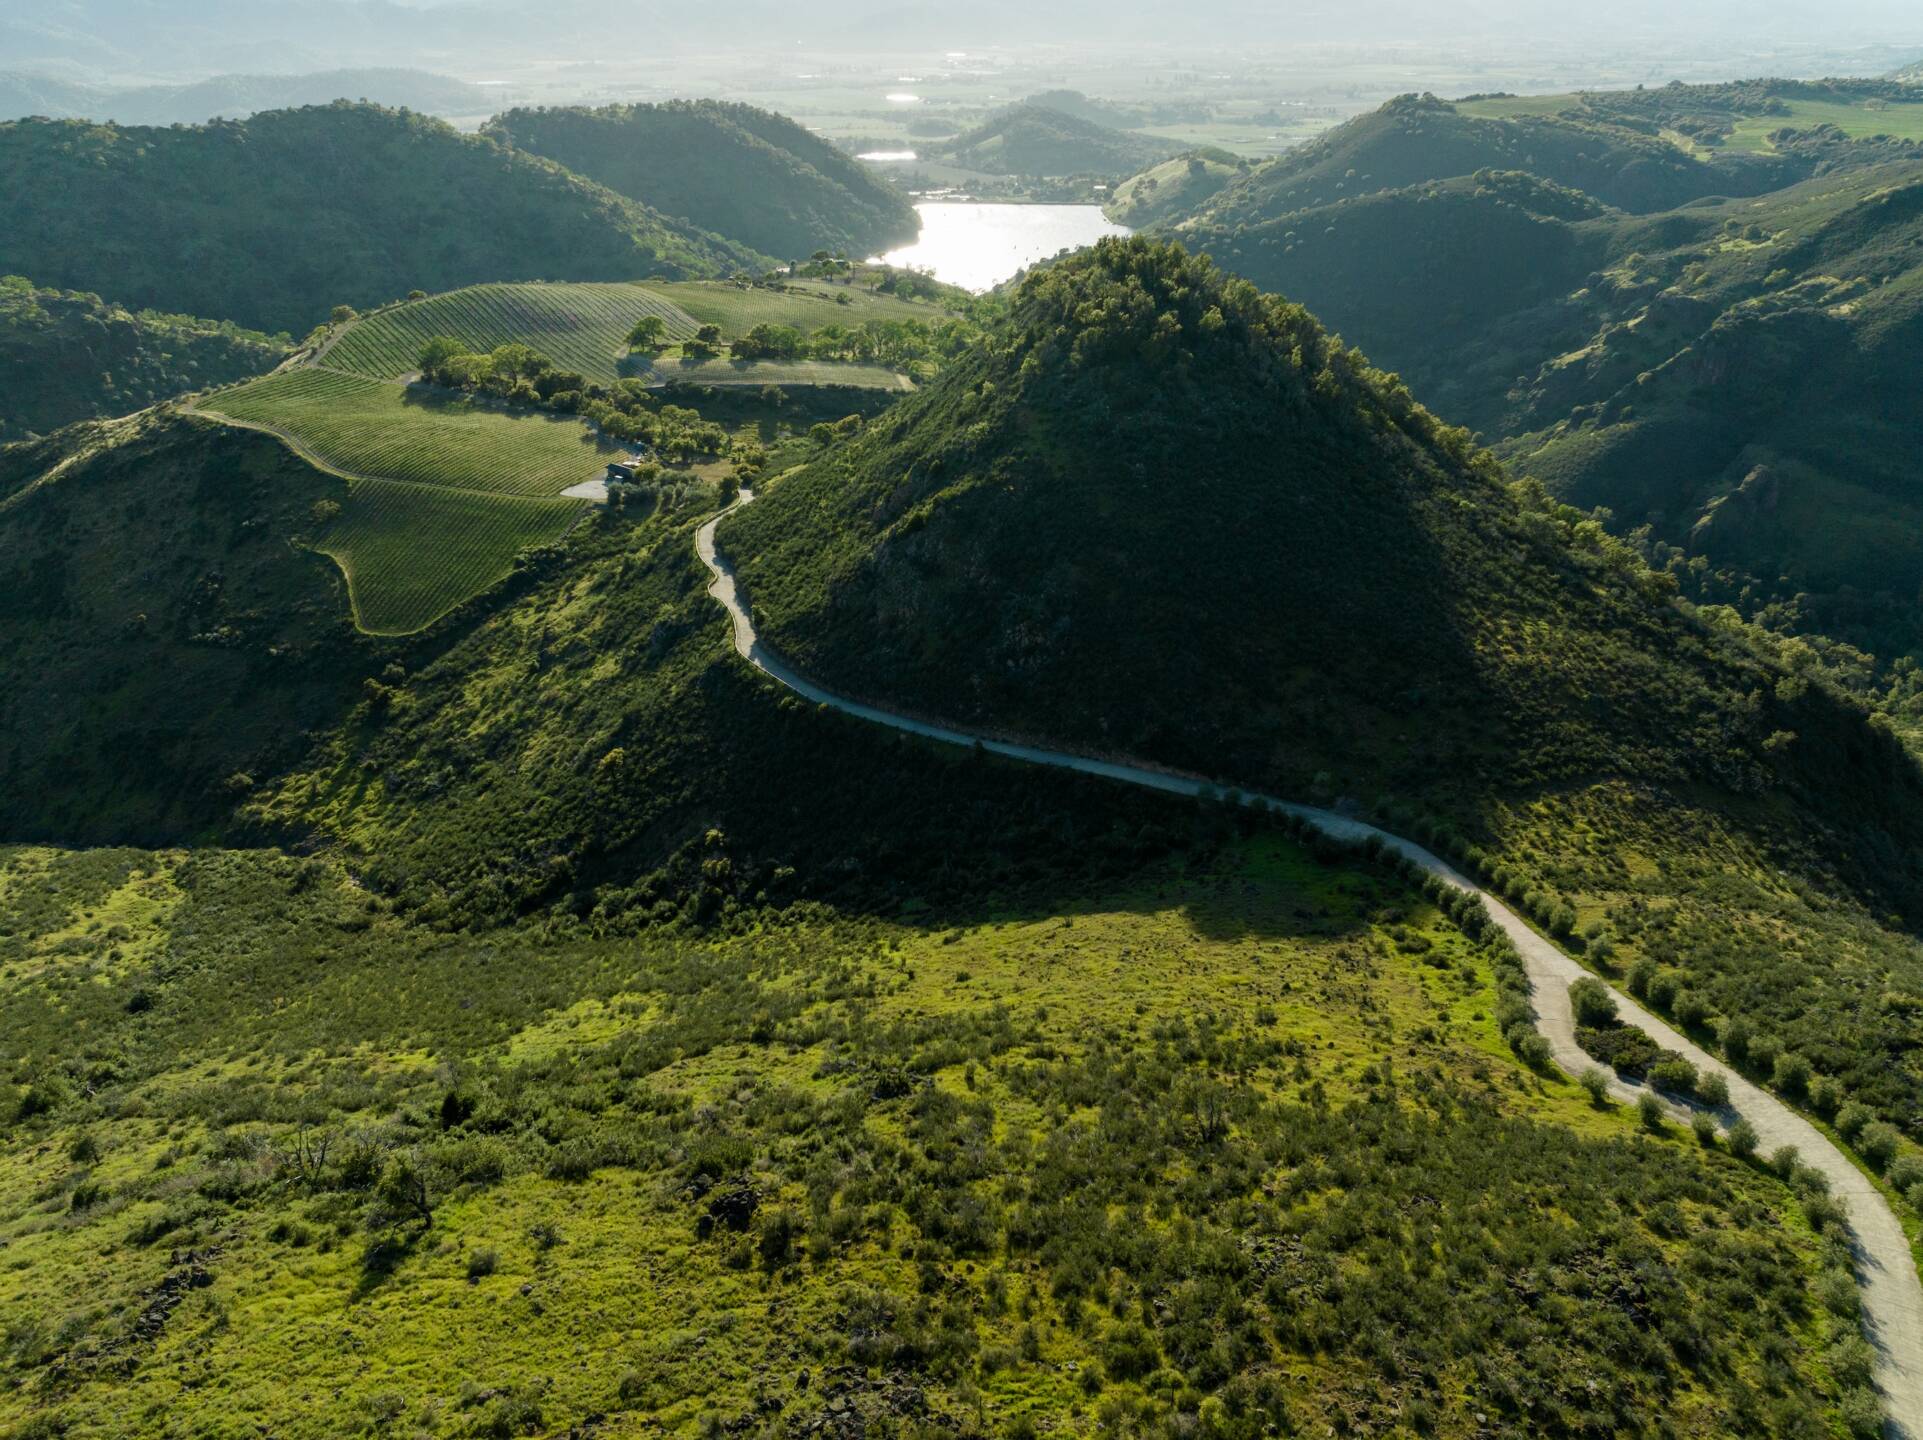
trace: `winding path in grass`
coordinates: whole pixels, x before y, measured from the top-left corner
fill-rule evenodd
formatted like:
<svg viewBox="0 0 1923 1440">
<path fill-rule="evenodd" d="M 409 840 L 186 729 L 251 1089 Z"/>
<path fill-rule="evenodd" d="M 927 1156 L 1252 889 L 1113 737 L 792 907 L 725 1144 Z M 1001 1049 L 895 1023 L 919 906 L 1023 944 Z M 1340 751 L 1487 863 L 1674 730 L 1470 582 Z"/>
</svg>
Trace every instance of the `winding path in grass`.
<svg viewBox="0 0 1923 1440">
<path fill-rule="evenodd" d="M 1890 1440 L 1923 1440 L 1923 1288 L 1905 1232 L 1886 1200 L 1864 1174 L 1809 1121 L 1618 991 L 1621 1018 L 1645 1030 L 1659 1045 L 1684 1055 L 1702 1071 L 1725 1077 L 1731 1100 L 1718 1116 L 1728 1125 L 1745 1118 L 1756 1129 L 1764 1152 L 1788 1145 L 1828 1178 L 1832 1192 L 1847 1201 L 1868 1339 L 1877 1353 L 1876 1384 L 1885 1402 Z M 716 532 L 722 518 L 755 498 L 745 489 L 735 504 L 704 524 L 696 533 L 696 553 L 713 576 L 707 592 L 726 609 L 732 621 L 734 649 L 749 663 L 803 698 L 876 724 L 939 742 L 982 749 L 1015 760 L 1092 775 L 1184 797 L 1221 794 L 1220 787 L 1199 777 L 1024 744 L 931 723 L 837 695 L 800 675 L 761 641 L 730 565 L 718 554 Z M 1359 844 L 1372 838 L 1455 888 L 1477 895 L 1522 956 L 1534 993 L 1537 1023 L 1558 1065 L 1573 1076 L 1596 1064 L 1577 1044 L 1568 984 L 1590 973 L 1525 923 L 1497 898 L 1430 851 L 1371 825 L 1333 812 L 1239 791 L 1239 802 L 1300 818 L 1338 841 Z M 1644 1089 L 1617 1077 L 1611 1087 L 1623 1099 L 1639 1099 Z"/>
</svg>

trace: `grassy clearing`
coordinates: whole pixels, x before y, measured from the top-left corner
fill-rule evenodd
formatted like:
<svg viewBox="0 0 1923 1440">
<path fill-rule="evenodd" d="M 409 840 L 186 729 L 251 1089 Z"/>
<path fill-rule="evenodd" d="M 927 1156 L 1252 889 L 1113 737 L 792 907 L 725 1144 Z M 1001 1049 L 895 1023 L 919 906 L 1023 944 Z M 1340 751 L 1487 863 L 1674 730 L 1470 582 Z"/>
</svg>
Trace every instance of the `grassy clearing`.
<svg viewBox="0 0 1923 1440">
<path fill-rule="evenodd" d="M 1809 130 L 1821 125 L 1835 125 L 1854 140 L 1887 135 L 1898 139 L 1923 140 L 1923 97 L 1912 103 L 1872 97 L 1856 102 L 1791 97 L 1780 97 L 1783 109 L 1769 114 L 1729 114 L 1731 133 L 1718 144 L 1708 144 L 1666 127 L 1662 132 L 1663 138 L 1701 159 L 1719 149 L 1765 154 L 1773 149 L 1767 137 L 1780 129 Z M 1578 93 L 1503 97 L 1457 102 L 1454 108 L 1461 114 L 1480 119 L 1514 119 L 1584 113 L 1585 99 Z"/>
<path fill-rule="evenodd" d="M 380 379 L 396 379 L 417 369 L 421 347 L 435 336 L 453 337 L 482 354 L 510 341 L 527 344 L 565 368 L 602 383 L 613 383 L 629 331 L 640 318 L 652 315 L 664 320 L 669 337 L 678 340 L 694 334 L 696 322 L 656 290 L 636 284 L 606 283 L 484 284 L 393 307 L 354 322 L 326 354 L 325 363 L 332 368 Z"/>
<path fill-rule="evenodd" d="M 701 323 L 718 325 L 726 339 L 745 334 L 758 324 L 787 325 L 809 332 L 829 324 L 857 325 L 870 320 L 917 320 L 931 324 L 947 312 L 934 302 L 906 300 L 861 287 L 802 281 L 781 290 L 739 286 L 724 281 L 651 282 L 648 288 Z"/>
<path fill-rule="evenodd" d="M 507 575 L 522 550 L 559 541 L 588 507 L 581 500 L 491 495 L 395 482 L 360 480 L 352 482 L 348 502 L 314 547 L 337 561 L 345 574 L 357 625 L 368 633 L 394 635 L 416 632 Z"/>
<path fill-rule="evenodd" d="M 650 368 L 655 376 L 672 383 L 735 387 L 749 386 L 816 387 L 844 386 L 865 389 L 906 392 L 915 388 L 910 377 L 882 365 L 817 360 L 783 361 L 686 360 L 669 355 L 656 359 Z"/>
<path fill-rule="evenodd" d="M 1320 865 L 1298 846 L 1259 836 L 1198 865 L 1173 864 L 1101 891 L 939 926 L 797 914 L 734 938 L 605 941 L 522 932 L 446 936 L 404 925 L 324 862 L 259 854 L 0 851 L 0 887 L 18 873 L 47 901 L 0 933 L 0 1042 L 50 1076 L 109 1052 L 114 1066 L 0 1138 L 0 1227 L 10 1282 L 0 1289 L 0 1424 L 80 1439 L 169 1433 L 185 1408 L 229 1421 L 209 1434 L 556 1434 L 596 1414 L 606 1435 L 692 1433 L 775 1402 L 799 1430 L 816 1415 L 888 1434 L 902 1407 L 983 1433 L 1182 1434 L 1199 1408 L 1231 1436 L 1323 1432 L 1345 1417 L 1419 1416 L 1414 1434 L 1625 1434 L 1654 1412 L 1677 1437 L 1833 1431 L 1821 1349 L 1835 1327 L 1803 1297 L 1823 1252 L 1785 1186 L 1672 1128 L 1660 1137 L 1519 1066 L 1494 1033 L 1492 977 L 1476 947 L 1393 877 Z M 412 1155 L 433 1174 L 431 1223 L 395 1222 L 346 1162 L 365 1147 L 392 1166 Z M 146 886 L 168 961 L 123 977 L 102 900 Z M 314 1184 L 300 1179 L 299 1146 L 327 1135 L 337 1146 Z M 65 934 L 63 969 L 21 965 Z M 194 1278 L 143 1328 L 170 1276 Z"/>
<path fill-rule="evenodd" d="M 1516 95 L 1455 102 L 1454 108 L 1461 114 L 1480 119 L 1505 119 L 1529 116 L 1553 116 L 1581 107 L 1580 96 L 1568 94 L 1548 94 L 1544 95 Z"/>
<path fill-rule="evenodd" d="M 533 411 L 513 411 L 312 366 L 276 375 L 208 398 L 207 411 L 282 431 L 327 464 L 356 476 L 514 495 L 554 496 L 575 483 L 596 477 L 610 452 L 580 421 Z"/>
<path fill-rule="evenodd" d="M 1781 129 L 1809 130 L 1821 125 L 1834 125 L 1855 140 L 1883 135 L 1906 140 L 1923 140 L 1923 97 L 1912 103 L 1877 101 L 1854 104 L 1840 102 L 1793 99 L 1786 101 L 1789 114 L 1746 117 L 1736 121 L 1725 145 L 1729 149 L 1754 152 L 1769 152 L 1774 148 L 1767 137 Z"/>
</svg>

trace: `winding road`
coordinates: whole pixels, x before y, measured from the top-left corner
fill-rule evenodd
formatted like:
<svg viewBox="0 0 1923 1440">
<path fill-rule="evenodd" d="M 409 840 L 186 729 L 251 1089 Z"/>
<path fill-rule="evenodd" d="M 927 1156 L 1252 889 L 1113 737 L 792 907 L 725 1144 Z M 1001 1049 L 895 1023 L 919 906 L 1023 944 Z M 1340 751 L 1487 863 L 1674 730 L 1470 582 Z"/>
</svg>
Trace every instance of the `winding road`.
<svg viewBox="0 0 1923 1440">
<path fill-rule="evenodd" d="M 1731 1100 L 1718 1117 L 1726 1123 L 1745 1118 L 1756 1129 L 1763 1153 L 1788 1144 L 1828 1179 L 1832 1193 L 1847 1201 L 1867 1336 L 1877 1355 L 1875 1381 L 1886 1407 L 1888 1440 L 1923 1440 L 1923 1289 L 1908 1241 L 1889 1203 L 1864 1174 L 1811 1123 L 1618 991 L 1621 1018 L 1647 1032 L 1660 1045 L 1684 1055 L 1703 1072 L 1724 1076 Z M 696 553 L 713 576 L 707 592 L 726 609 L 732 621 L 734 649 L 751 664 L 803 698 L 876 724 L 944 743 L 979 747 L 996 755 L 1188 797 L 1219 794 L 1221 788 L 1201 778 L 1003 740 L 926 722 L 837 695 L 794 671 L 760 640 L 731 568 L 717 552 L 716 531 L 722 519 L 755 498 L 745 489 L 736 503 L 704 524 L 696 533 Z M 1492 894 L 1422 847 L 1365 823 L 1328 811 L 1241 791 L 1240 802 L 1299 817 L 1336 840 L 1357 844 L 1372 838 L 1455 888 L 1476 895 L 1516 946 L 1530 978 L 1539 1027 L 1558 1065 L 1573 1076 L 1596 1064 L 1577 1044 L 1568 984 L 1590 973 L 1536 932 Z M 1611 1087 L 1622 1098 L 1636 1100 L 1644 1090 L 1617 1077 Z"/>
</svg>

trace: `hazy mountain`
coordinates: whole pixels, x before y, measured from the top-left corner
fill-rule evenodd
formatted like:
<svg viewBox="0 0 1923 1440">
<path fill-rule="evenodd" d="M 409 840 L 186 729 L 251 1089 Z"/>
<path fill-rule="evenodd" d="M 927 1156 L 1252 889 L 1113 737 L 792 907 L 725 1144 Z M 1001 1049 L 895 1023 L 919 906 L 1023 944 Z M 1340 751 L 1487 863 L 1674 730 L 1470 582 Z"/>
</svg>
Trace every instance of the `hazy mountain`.
<svg viewBox="0 0 1923 1440">
<path fill-rule="evenodd" d="M 1178 143 L 1093 122 L 1044 105 L 1025 103 L 1003 109 L 976 126 L 929 152 L 931 157 L 988 174 L 1044 176 L 1094 175 L 1120 177 L 1171 157 L 1184 149 Z"/>
<path fill-rule="evenodd" d="M 58 119 L 73 118 L 146 125 L 195 124 L 214 118 L 242 118 L 259 111 L 329 103 L 335 100 L 358 100 L 439 115 L 475 114 L 487 109 L 491 99 L 485 89 L 443 76 L 407 69 L 364 69 L 297 75 L 223 75 L 189 84 L 104 88 L 22 71 L 0 72 L 0 119 L 39 116 Z"/>
</svg>

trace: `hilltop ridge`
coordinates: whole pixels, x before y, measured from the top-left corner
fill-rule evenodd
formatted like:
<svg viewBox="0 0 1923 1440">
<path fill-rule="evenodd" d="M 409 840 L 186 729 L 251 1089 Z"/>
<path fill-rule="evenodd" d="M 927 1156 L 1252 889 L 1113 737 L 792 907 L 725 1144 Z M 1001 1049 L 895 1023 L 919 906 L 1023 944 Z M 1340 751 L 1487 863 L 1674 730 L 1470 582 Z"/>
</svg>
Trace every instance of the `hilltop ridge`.
<svg viewBox="0 0 1923 1440">
<path fill-rule="evenodd" d="M 511 110 L 489 120 L 482 133 L 521 151 L 545 157 L 661 213 L 684 217 L 695 225 L 781 258 L 803 258 L 822 248 L 864 258 L 913 238 L 919 225 L 908 200 L 845 153 L 785 117 L 749 105 L 710 100 L 644 104 Z"/>
<path fill-rule="evenodd" d="M 758 252 L 663 216 L 546 161 L 416 114 L 344 102 L 188 127 L 148 128 L 31 119 L 0 124 L 0 184 L 13 199 L 0 213 L 0 271 L 26 274 L 42 285 L 110 294 L 120 303 L 209 316 L 304 335 L 337 305 L 366 306 L 405 295 L 503 279 L 622 279 L 714 275 L 760 264 Z"/>
</svg>

